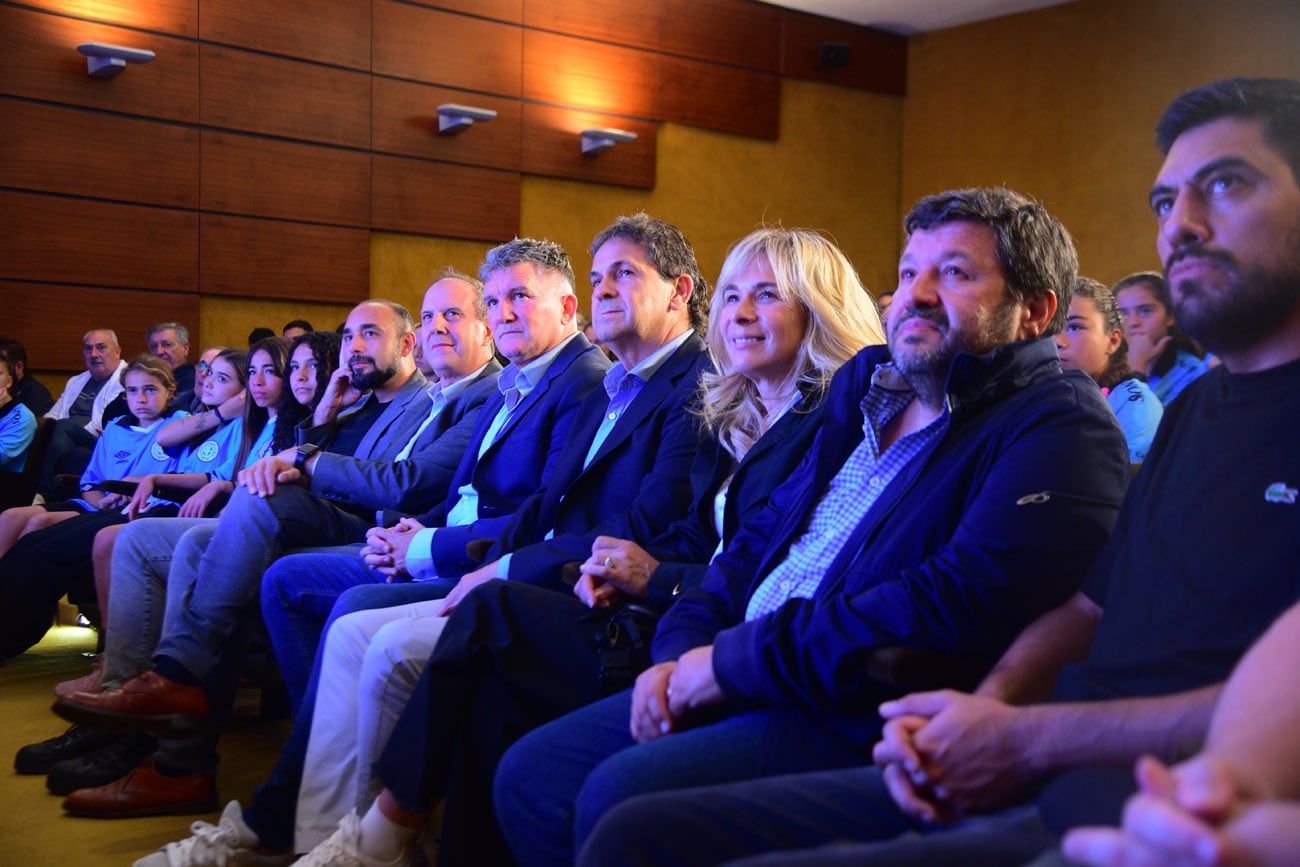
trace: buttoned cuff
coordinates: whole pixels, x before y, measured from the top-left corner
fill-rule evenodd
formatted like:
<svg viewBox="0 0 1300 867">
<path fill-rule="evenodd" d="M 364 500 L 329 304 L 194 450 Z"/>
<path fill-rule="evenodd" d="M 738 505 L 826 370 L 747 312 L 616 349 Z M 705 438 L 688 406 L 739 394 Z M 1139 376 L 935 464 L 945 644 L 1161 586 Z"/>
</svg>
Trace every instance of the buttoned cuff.
<svg viewBox="0 0 1300 867">
<path fill-rule="evenodd" d="M 432 546 L 433 538 L 438 528 L 423 528 L 416 532 L 407 550 L 406 565 L 407 572 L 416 580 L 426 580 L 438 577 L 433 559 Z"/>
</svg>

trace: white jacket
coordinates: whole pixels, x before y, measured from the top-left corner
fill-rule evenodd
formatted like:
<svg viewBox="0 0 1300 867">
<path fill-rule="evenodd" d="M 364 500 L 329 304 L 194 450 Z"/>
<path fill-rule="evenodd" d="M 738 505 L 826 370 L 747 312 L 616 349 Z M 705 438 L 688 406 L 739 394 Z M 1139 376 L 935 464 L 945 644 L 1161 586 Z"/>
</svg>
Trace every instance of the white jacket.
<svg viewBox="0 0 1300 867">
<path fill-rule="evenodd" d="M 99 436 L 102 432 L 103 413 L 108 405 L 125 390 L 121 379 L 128 363 L 121 360 L 117 369 L 99 392 L 93 404 L 90 422 L 85 425 L 85 429 L 94 436 Z M 70 408 L 91 377 L 90 371 L 86 371 L 70 378 L 64 390 L 45 417 L 56 419 L 68 418 Z"/>
</svg>

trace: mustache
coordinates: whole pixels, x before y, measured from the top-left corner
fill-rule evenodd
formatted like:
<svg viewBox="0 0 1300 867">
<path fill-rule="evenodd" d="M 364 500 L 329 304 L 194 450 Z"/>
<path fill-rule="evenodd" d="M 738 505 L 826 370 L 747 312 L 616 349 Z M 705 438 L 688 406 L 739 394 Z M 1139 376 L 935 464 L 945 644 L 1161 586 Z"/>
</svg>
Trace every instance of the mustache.
<svg viewBox="0 0 1300 867">
<path fill-rule="evenodd" d="M 374 367 L 378 367 L 376 361 L 373 357 L 355 354 L 348 359 L 348 366 L 351 367 L 359 363 L 364 363 Z"/>
<path fill-rule="evenodd" d="M 902 324 L 911 319 L 921 319 L 935 325 L 945 332 L 949 326 L 949 321 L 947 315 L 942 309 L 935 307 L 933 308 L 911 308 L 895 318 L 892 324 L 891 333 L 899 328 Z"/>
<path fill-rule="evenodd" d="M 1207 259 L 1235 269 L 1238 265 L 1234 256 L 1224 251 L 1209 250 L 1193 246 L 1181 248 L 1170 254 L 1165 263 L 1165 275 L 1167 280 L 1170 271 L 1180 262 L 1194 257 Z"/>
</svg>

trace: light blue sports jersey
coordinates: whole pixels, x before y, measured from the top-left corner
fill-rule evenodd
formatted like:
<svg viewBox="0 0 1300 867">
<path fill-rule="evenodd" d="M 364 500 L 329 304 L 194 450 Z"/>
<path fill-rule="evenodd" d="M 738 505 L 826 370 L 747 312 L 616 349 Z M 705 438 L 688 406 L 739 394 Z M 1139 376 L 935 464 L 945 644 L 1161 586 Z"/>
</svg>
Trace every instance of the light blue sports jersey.
<svg viewBox="0 0 1300 867">
<path fill-rule="evenodd" d="M 182 459 L 187 468 L 176 472 L 207 473 L 211 479 L 230 481 L 234 478 L 235 464 L 241 443 L 243 423 L 242 417 L 231 420 L 215 431 L 201 443 L 189 449 Z"/>
<path fill-rule="evenodd" d="M 123 479 L 129 476 L 171 472 L 176 461 L 155 440 L 157 429 L 167 421 L 188 415 L 182 411 L 160 420 L 146 428 L 127 424 L 125 417 L 107 425 L 96 444 L 89 463 L 80 480 L 80 487 L 83 491 L 96 488 L 102 481 Z"/>
<path fill-rule="evenodd" d="M 174 468 L 168 472 L 178 474 L 209 474 L 212 479 L 229 479 L 241 440 L 239 432 L 242 427 L 242 418 L 236 418 L 222 425 L 201 442 L 186 444 L 179 453 Z M 162 504 L 172 502 L 158 497 L 150 497 L 149 508 Z M 228 431 L 234 427 L 233 437 Z M 218 475 L 224 471 L 226 476 Z"/>
</svg>

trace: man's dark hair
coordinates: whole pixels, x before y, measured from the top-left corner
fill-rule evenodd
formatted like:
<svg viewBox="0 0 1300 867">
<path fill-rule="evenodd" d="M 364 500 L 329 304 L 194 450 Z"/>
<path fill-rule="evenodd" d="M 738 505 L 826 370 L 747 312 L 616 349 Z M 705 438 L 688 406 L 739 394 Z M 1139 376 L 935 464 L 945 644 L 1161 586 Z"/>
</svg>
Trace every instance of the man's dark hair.
<svg viewBox="0 0 1300 867">
<path fill-rule="evenodd" d="M 1048 336 L 1059 333 L 1066 319 L 1072 289 L 1078 271 L 1078 256 L 1072 239 L 1066 228 L 1041 205 L 1006 187 L 952 190 L 922 199 L 907 214 L 904 225 L 908 238 L 917 230 L 929 230 L 950 222 L 968 222 L 987 226 L 994 232 L 996 257 L 1002 269 L 1011 300 L 1023 302 L 1047 292 L 1054 294 L 1057 302 L 1056 311 L 1045 332 Z"/>
<path fill-rule="evenodd" d="M 531 238 L 516 238 L 489 250 L 479 269 L 479 276 L 485 282 L 493 272 L 519 264 L 532 264 L 540 268 L 548 268 L 561 274 L 565 280 L 570 294 L 574 294 L 575 284 L 574 274 L 569 256 L 559 244 L 546 240 L 539 240 Z"/>
<path fill-rule="evenodd" d="M 4 337 L 0 337 L 0 354 L 2 354 L 10 361 L 11 367 L 11 374 L 13 374 L 13 367 L 20 363 L 24 366 L 24 376 L 27 363 L 27 355 L 24 344 L 16 339 Z"/>
<path fill-rule="evenodd" d="M 392 311 L 399 323 L 399 329 L 397 334 L 399 338 L 416 331 L 418 322 L 404 305 L 385 298 L 369 298 L 361 304 L 375 304 L 383 306 Z"/>
<path fill-rule="evenodd" d="M 311 323 L 304 319 L 295 319 L 286 323 L 282 329 L 282 333 L 294 328 L 299 328 L 303 329 L 307 332 L 313 332 L 315 330 Z"/>
<path fill-rule="evenodd" d="M 589 251 L 592 256 L 606 243 L 613 238 L 628 240 L 641 247 L 650 261 L 665 280 L 674 281 L 683 274 L 690 276 L 693 283 L 692 293 L 688 301 L 688 311 L 691 325 L 701 335 L 707 330 L 709 315 L 709 287 L 701 273 L 691 244 L 679 228 L 664 221 L 640 212 L 630 216 L 620 216 L 615 222 L 598 233 L 592 242 Z"/>
<path fill-rule="evenodd" d="M 266 327 L 257 327 L 252 330 L 248 337 L 248 342 L 250 350 L 257 343 L 263 340 L 277 336 L 275 332 L 271 329 Z"/>
<path fill-rule="evenodd" d="M 1300 185 L 1300 80 L 1284 78 L 1231 78 L 1217 81 L 1187 92 L 1174 99 L 1162 115 L 1156 127 L 1156 141 L 1162 153 L 1168 153 L 1175 140 L 1188 131 L 1225 117 L 1259 121 L 1262 125 L 1265 139 L 1289 164 L 1296 182 Z"/>
</svg>

